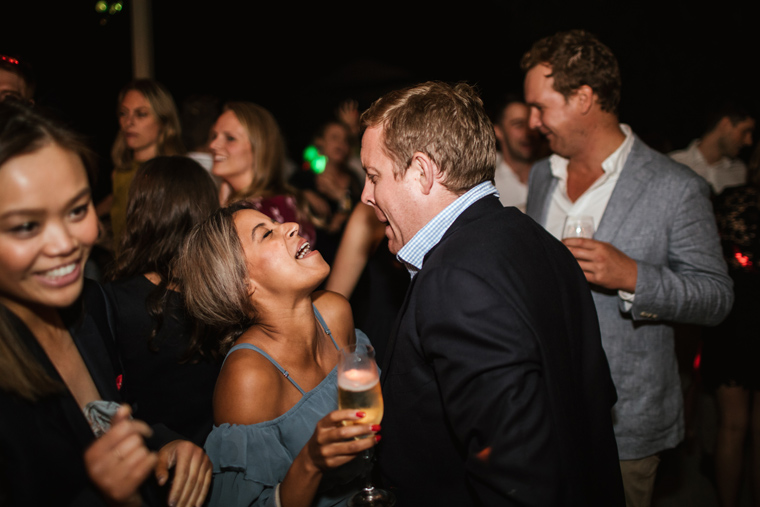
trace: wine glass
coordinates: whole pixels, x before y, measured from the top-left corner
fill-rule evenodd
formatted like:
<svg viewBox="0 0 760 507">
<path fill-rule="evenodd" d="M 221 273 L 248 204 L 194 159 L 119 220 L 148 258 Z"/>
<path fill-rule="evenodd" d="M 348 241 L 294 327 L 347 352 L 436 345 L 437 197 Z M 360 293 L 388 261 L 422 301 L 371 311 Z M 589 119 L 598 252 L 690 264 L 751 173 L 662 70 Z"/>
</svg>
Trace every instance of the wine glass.
<svg viewBox="0 0 760 507">
<path fill-rule="evenodd" d="M 592 216 L 568 216 L 565 221 L 562 235 L 562 239 L 569 238 L 592 238 L 595 231 L 594 220 Z"/>
<path fill-rule="evenodd" d="M 383 401 L 379 378 L 379 370 L 374 359 L 374 350 L 371 345 L 358 343 L 341 349 L 341 353 L 338 365 L 338 376 L 339 408 L 361 411 L 367 414 L 361 419 L 343 424 L 379 424 L 383 416 Z M 362 458 L 365 462 L 365 487 L 350 499 L 348 505 L 352 507 L 365 506 L 390 507 L 396 503 L 393 493 L 374 487 L 371 480 L 372 456 L 372 448 L 363 452 Z M 356 438 L 368 438 L 368 435 Z"/>
</svg>

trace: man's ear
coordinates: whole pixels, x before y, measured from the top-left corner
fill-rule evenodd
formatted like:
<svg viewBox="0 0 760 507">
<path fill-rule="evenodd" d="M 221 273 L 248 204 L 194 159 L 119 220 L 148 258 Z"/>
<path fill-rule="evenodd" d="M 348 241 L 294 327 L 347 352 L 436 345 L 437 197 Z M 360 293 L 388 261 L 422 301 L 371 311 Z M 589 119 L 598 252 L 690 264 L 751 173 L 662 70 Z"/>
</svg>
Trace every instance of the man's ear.
<svg viewBox="0 0 760 507">
<path fill-rule="evenodd" d="M 495 135 L 497 139 L 500 143 L 504 143 L 504 135 L 502 130 L 500 126 L 496 125 L 493 126 Z"/>
<path fill-rule="evenodd" d="M 591 87 L 587 85 L 583 85 L 574 91 L 573 98 L 576 102 L 580 113 L 585 115 L 590 111 L 592 107 L 598 100 L 598 98 Z"/>
<path fill-rule="evenodd" d="M 407 171 L 414 171 L 412 174 L 416 179 L 417 184 L 424 195 L 429 195 L 432 190 L 434 183 L 440 172 L 438 166 L 431 160 L 429 156 L 421 152 L 415 152 L 412 158 L 412 162 L 407 170 Z"/>
</svg>

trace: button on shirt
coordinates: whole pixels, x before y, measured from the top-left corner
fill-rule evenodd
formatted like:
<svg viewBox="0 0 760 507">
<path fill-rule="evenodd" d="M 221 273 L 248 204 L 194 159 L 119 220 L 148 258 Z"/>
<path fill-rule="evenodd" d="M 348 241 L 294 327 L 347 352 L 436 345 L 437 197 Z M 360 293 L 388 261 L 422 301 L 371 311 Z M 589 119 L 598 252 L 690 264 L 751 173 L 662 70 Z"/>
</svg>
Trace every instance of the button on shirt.
<svg viewBox="0 0 760 507">
<path fill-rule="evenodd" d="M 414 277 L 422 268 L 424 257 L 440 240 L 444 234 L 457 218 L 472 204 L 482 198 L 490 195 L 497 194 L 496 188 L 489 180 L 477 185 L 459 197 L 438 214 L 414 235 L 410 241 L 400 249 L 396 258 L 406 266 L 411 276 Z"/>
</svg>

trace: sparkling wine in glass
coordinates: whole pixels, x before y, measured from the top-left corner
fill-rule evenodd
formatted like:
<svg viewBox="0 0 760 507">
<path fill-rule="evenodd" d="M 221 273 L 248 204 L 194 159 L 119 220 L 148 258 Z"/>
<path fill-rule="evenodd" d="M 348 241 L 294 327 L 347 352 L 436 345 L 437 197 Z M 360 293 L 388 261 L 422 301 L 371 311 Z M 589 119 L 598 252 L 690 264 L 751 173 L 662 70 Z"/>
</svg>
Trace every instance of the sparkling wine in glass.
<svg viewBox="0 0 760 507">
<path fill-rule="evenodd" d="M 357 344 L 342 348 L 338 366 L 338 376 L 339 408 L 365 412 L 365 417 L 347 424 L 379 424 L 383 416 L 383 402 L 381 388 L 379 380 L 379 370 L 374 359 L 374 350 L 371 345 Z M 348 505 L 352 507 L 366 506 L 385 507 L 392 507 L 395 503 L 395 498 L 392 493 L 379 488 L 375 488 L 371 481 L 372 449 L 364 451 L 362 458 L 365 462 L 365 487 L 350 499 Z"/>
</svg>

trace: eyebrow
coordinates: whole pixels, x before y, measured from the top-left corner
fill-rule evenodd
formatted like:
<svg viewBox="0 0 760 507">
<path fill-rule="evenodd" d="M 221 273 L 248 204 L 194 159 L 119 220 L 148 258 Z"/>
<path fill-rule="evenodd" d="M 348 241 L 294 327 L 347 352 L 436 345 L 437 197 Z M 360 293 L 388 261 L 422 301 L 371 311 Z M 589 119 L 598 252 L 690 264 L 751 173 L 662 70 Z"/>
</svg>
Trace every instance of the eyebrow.
<svg viewBox="0 0 760 507">
<path fill-rule="evenodd" d="M 11 210 L 7 212 L 0 216 L 0 218 L 6 218 L 11 217 L 17 215 L 41 215 L 45 214 L 45 210 L 43 208 L 37 209 L 30 209 L 21 209 Z M 74 205 L 78 201 L 85 197 L 89 197 L 91 194 L 91 190 L 88 186 L 80 191 L 77 195 L 68 201 L 65 207 L 68 208 Z"/>
</svg>

